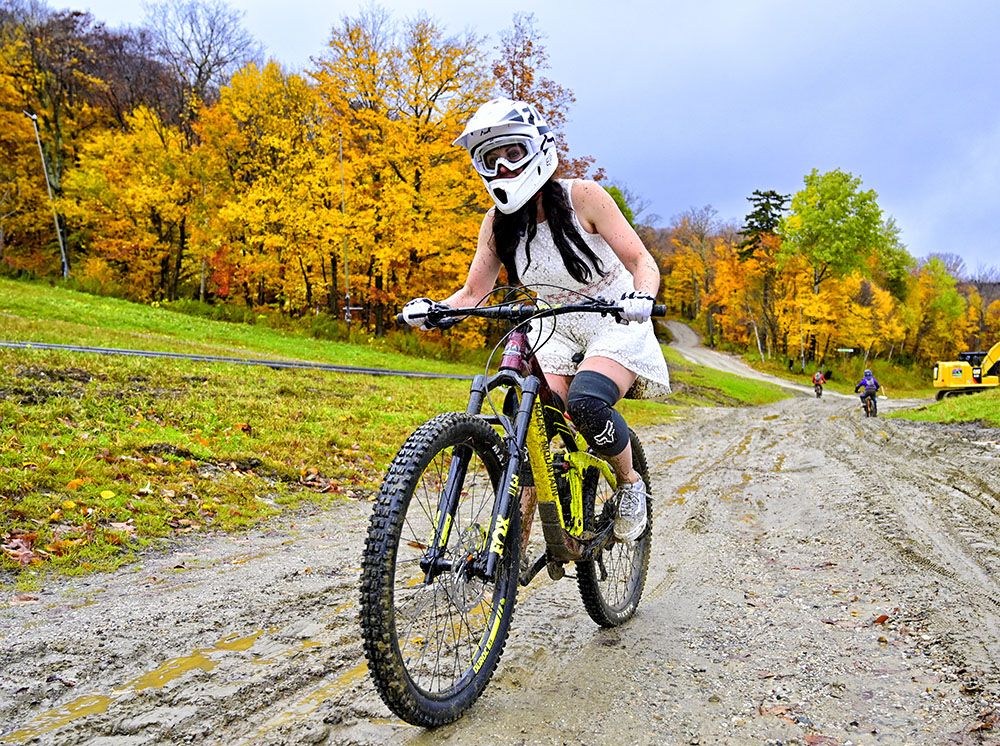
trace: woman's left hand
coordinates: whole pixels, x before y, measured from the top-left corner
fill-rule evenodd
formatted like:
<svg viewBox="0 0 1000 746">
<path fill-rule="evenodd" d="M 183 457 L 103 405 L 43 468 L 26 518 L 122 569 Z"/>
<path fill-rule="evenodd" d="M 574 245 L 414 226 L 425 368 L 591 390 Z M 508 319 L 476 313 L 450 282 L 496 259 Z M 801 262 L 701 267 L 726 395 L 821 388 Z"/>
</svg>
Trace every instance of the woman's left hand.
<svg viewBox="0 0 1000 746">
<path fill-rule="evenodd" d="M 644 323 L 650 319 L 654 303 L 654 298 L 648 294 L 640 291 L 632 291 L 623 293 L 619 302 L 621 309 L 619 323 L 627 324 L 630 322 Z"/>
</svg>

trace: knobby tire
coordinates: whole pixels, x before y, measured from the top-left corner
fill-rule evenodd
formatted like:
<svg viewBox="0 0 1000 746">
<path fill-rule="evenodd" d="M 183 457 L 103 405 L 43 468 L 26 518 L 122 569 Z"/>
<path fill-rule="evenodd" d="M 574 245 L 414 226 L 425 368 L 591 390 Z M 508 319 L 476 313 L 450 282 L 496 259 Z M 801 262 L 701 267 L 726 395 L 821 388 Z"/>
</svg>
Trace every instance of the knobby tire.
<svg viewBox="0 0 1000 746">
<path fill-rule="evenodd" d="M 429 728 L 454 722 L 475 702 L 489 681 L 502 655 L 514 609 L 519 561 L 520 509 L 515 505 L 508 532 L 495 584 L 462 573 L 470 556 L 478 556 L 488 544 L 486 535 L 503 472 L 505 450 L 498 434 L 481 419 L 462 413 L 447 413 L 429 420 L 409 437 L 391 463 L 373 507 L 362 565 L 360 623 L 369 672 L 384 703 L 405 722 Z M 449 471 L 451 457 L 470 459 L 446 549 L 446 557 L 454 564 L 427 584 L 419 563 L 433 537 L 439 498 Z"/>
<path fill-rule="evenodd" d="M 576 562 L 578 585 L 585 608 L 594 622 L 603 627 L 613 627 L 621 625 L 633 616 L 642 595 L 649 565 L 652 536 L 652 502 L 647 462 L 642 445 L 636 434 L 630 430 L 630 438 L 634 468 L 641 475 L 647 490 L 647 520 L 646 529 L 635 542 L 623 543 L 616 541 L 600 553 L 598 561 Z M 608 502 L 613 495 L 613 490 L 598 469 L 587 469 L 583 486 L 584 530 L 596 531 L 614 518 L 614 511 Z"/>
</svg>

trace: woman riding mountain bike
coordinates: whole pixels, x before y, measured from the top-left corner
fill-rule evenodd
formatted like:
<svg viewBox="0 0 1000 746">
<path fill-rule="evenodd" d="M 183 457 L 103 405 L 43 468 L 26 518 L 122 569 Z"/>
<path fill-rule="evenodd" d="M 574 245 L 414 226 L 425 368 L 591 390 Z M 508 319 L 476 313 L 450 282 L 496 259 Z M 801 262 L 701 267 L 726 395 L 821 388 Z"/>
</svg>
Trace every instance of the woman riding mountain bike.
<svg viewBox="0 0 1000 746">
<path fill-rule="evenodd" d="M 615 534 L 619 540 L 634 541 L 645 530 L 647 494 L 642 479 L 633 464 L 628 425 L 614 406 L 630 390 L 639 397 L 669 394 L 669 375 L 650 319 L 661 276 L 657 265 L 610 195 L 594 181 L 553 179 L 558 164 L 554 136 L 539 112 L 529 103 L 501 98 L 486 103 L 474 114 L 455 144 L 466 148 L 495 205 L 483 219 L 474 256 L 464 286 L 441 302 L 419 297 L 403 306 L 402 316 L 410 326 L 428 328 L 427 312 L 444 307 L 480 307 L 490 295 L 503 267 L 509 285 L 531 286 L 541 302 L 560 305 L 584 296 L 615 298 L 623 310 L 617 318 L 581 314 L 539 319 L 540 330 L 549 340 L 536 354 L 547 381 L 592 449 L 612 466 L 619 484 Z M 530 502 L 533 490 L 528 489 L 524 499 Z M 530 514 L 533 505 L 525 505 L 523 513 Z"/>
</svg>

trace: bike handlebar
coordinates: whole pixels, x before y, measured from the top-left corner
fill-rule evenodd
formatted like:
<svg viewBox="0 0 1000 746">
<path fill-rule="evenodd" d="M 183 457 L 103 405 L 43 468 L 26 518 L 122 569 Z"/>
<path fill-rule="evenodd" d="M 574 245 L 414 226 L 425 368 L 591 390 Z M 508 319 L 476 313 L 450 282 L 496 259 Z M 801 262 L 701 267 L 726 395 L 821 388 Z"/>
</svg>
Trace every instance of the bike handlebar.
<svg viewBox="0 0 1000 746">
<path fill-rule="evenodd" d="M 508 320 L 520 323 L 537 318 L 542 318 L 572 313 L 599 313 L 603 315 L 615 315 L 621 312 L 622 308 L 618 303 L 607 301 L 589 301 L 581 303 L 539 306 L 531 303 L 513 303 L 480 307 L 432 309 L 426 314 L 414 314 L 411 318 L 418 319 L 425 318 L 434 323 L 447 319 L 459 317 L 476 317 L 500 320 Z M 666 316 L 667 308 L 665 304 L 654 304 L 651 316 L 658 317 Z M 397 313 L 396 320 L 400 323 L 405 323 L 402 313 Z"/>
</svg>

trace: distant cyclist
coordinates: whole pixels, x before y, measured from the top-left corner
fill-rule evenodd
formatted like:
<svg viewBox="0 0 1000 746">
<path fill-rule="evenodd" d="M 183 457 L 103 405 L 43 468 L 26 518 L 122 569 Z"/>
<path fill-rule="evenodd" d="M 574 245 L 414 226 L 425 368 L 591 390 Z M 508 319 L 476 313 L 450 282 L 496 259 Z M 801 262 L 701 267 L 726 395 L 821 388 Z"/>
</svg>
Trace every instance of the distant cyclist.
<svg viewBox="0 0 1000 746">
<path fill-rule="evenodd" d="M 860 398 L 863 407 L 865 407 L 866 399 L 870 399 L 872 406 L 872 412 L 876 412 L 876 400 L 877 402 L 876 392 L 881 388 L 879 383 L 870 369 L 865 369 L 862 378 L 855 387 L 855 393 L 862 391 Z"/>
<path fill-rule="evenodd" d="M 819 398 L 822 394 L 822 387 L 826 382 L 827 380 L 822 371 L 818 370 L 813 374 L 812 381 L 817 398 Z"/>
</svg>

